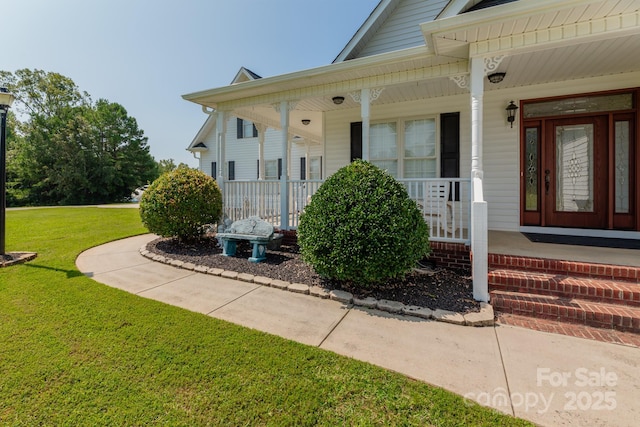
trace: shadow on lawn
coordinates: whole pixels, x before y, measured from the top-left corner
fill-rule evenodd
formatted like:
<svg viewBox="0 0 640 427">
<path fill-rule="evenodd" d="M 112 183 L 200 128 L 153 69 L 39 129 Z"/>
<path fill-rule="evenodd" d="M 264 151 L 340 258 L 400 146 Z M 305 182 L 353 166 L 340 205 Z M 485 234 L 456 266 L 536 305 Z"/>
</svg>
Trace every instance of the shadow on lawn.
<svg viewBox="0 0 640 427">
<path fill-rule="evenodd" d="M 25 266 L 35 268 L 48 270 L 67 274 L 67 278 L 72 278 L 77 277 L 85 275 L 84 274 L 77 270 L 68 270 L 42 265 L 41 265 L 31 263 L 25 264 Z"/>
</svg>

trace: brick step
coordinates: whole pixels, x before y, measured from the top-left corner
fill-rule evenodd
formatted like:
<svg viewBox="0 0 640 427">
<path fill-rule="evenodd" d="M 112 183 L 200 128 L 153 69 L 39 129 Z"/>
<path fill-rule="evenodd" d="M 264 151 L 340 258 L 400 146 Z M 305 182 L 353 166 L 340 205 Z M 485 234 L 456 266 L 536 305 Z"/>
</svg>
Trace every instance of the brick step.
<svg viewBox="0 0 640 427">
<path fill-rule="evenodd" d="M 533 330 L 599 341 L 618 344 L 640 348 L 640 334 L 618 331 L 611 329 L 596 328 L 573 323 L 561 322 L 554 320 L 533 318 L 531 317 L 497 312 L 496 323 L 500 325 L 507 325 L 521 327 Z"/>
<path fill-rule="evenodd" d="M 488 277 L 489 289 L 512 292 L 517 292 L 570 298 L 631 306 L 640 307 L 640 284 L 626 282 L 551 274 L 547 273 L 502 269 L 494 269 L 489 272 Z"/>
<path fill-rule="evenodd" d="M 489 269 L 513 269 L 531 271 L 535 271 L 557 275 L 584 277 L 598 279 L 605 279 L 640 284 L 640 267 L 614 265 L 550 259 L 497 254 L 489 254 Z"/>
<path fill-rule="evenodd" d="M 517 314 L 537 318 L 547 319 L 585 325 L 593 327 L 616 330 L 640 334 L 640 307 L 635 307 L 601 303 L 579 299 L 572 299 L 553 296 L 494 290 L 490 292 L 491 304 L 497 312 Z"/>
</svg>

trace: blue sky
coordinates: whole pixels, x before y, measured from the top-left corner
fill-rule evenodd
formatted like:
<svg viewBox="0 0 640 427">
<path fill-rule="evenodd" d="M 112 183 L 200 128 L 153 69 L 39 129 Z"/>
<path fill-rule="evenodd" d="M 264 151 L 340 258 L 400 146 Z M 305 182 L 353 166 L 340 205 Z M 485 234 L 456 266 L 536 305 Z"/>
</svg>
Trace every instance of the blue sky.
<svg viewBox="0 0 640 427">
<path fill-rule="evenodd" d="M 262 76 L 267 77 L 329 64 L 335 58 L 375 7 L 379 0 L 183 0 L 170 2 L 155 0 L 3 0 L 0 69 L 13 72 L 22 68 L 38 69 L 64 74 L 95 99 L 103 98 L 122 104 L 148 137 L 152 155 L 158 160 L 170 158 L 196 166 L 197 162 L 185 149 L 206 119 L 199 106 L 183 100 L 182 94 L 228 85 L 242 65 Z"/>
</svg>

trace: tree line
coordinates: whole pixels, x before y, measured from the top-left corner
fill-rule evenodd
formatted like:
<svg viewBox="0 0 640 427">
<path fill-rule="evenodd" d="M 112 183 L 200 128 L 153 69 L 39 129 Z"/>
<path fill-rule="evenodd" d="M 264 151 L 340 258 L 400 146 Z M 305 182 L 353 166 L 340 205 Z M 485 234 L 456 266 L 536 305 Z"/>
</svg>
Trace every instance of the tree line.
<svg viewBox="0 0 640 427">
<path fill-rule="evenodd" d="M 7 206 L 24 206 L 92 204 L 125 201 L 134 188 L 155 180 L 162 172 L 176 168 L 172 159 L 156 162 L 149 152 L 148 140 L 134 118 L 130 116 L 122 105 L 101 98 L 94 102 L 88 93 L 81 91 L 71 79 L 58 73 L 39 70 L 22 69 L 14 72 L 0 71 L 0 85 L 8 88 L 16 97 L 7 119 Z"/>
</svg>

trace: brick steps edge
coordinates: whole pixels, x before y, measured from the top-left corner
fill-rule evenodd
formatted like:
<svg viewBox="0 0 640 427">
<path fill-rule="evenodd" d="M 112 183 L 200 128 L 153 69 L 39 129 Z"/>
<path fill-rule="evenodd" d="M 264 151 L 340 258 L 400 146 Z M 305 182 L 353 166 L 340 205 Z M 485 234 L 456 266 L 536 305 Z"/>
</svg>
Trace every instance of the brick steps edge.
<svg viewBox="0 0 640 427">
<path fill-rule="evenodd" d="M 575 276 L 592 278 L 597 279 L 605 279 L 640 284 L 640 267 L 627 266 L 571 261 L 529 257 L 498 254 L 489 254 L 489 269 L 511 269 L 542 272 L 550 274 Z"/>
<path fill-rule="evenodd" d="M 640 307 L 640 285 L 631 283 L 608 280 L 564 276 L 545 273 L 502 269 L 495 269 L 490 271 L 488 277 L 489 289 L 512 292 L 520 292 L 568 298 L 575 298 L 606 303 Z"/>
<path fill-rule="evenodd" d="M 562 298 L 551 296 L 494 290 L 490 292 L 490 301 L 496 312 L 500 312 L 586 325 L 599 328 L 612 329 L 640 334 L 640 308 L 594 302 L 577 299 Z"/>
</svg>

